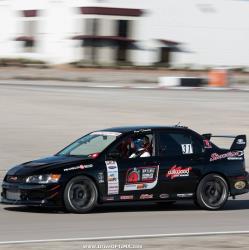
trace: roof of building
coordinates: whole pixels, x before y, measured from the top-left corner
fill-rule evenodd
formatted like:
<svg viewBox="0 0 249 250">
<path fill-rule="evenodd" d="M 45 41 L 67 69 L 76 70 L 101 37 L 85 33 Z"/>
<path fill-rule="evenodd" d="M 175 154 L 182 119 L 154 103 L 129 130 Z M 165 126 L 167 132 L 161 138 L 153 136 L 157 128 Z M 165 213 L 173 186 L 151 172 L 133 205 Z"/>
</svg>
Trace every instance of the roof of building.
<svg viewBox="0 0 249 250">
<path fill-rule="evenodd" d="M 81 12 L 81 14 L 85 14 L 104 15 L 125 16 L 130 16 L 137 17 L 143 15 L 143 13 L 144 13 L 142 9 L 121 8 L 107 7 L 103 7 L 91 6 L 89 7 L 82 7 L 80 8 Z"/>
</svg>

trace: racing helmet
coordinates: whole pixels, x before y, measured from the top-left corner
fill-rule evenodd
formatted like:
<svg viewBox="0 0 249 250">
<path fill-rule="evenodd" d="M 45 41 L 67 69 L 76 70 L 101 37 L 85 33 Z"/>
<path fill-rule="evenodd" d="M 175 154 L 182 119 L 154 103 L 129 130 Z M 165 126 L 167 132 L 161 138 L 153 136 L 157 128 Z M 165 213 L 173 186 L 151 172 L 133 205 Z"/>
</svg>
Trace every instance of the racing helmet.
<svg viewBox="0 0 249 250">
<path fill-rule="evenodd" d="M 134 143 L 135 149 L 137 151 L 139 151 L 143 149 L 144 147 L 144 143 L 143 139 L 135 139 L 133 143 Z"/>
</svg>

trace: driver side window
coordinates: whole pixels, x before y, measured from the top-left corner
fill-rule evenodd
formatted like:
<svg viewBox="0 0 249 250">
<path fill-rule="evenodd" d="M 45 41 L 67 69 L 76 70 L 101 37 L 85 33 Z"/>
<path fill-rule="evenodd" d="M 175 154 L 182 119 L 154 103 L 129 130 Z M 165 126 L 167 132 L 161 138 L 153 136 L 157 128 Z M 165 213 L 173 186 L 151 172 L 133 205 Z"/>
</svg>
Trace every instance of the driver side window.
<svg viewBox="0 0 249 250">
<path fill-rule="evenodd" d="M 120 159 L 138 158 L 143 157 L 149 157 L 153 155 L 154 155 L 153 145 L 154 141 L 153 134 L 151 133 L 147 133 L 145 134 L 136 134 L 130 135 L 124 138 L 117 144 L 112 148 L 108 154 L 108 156 L 113 158 Z"/>
</svg>

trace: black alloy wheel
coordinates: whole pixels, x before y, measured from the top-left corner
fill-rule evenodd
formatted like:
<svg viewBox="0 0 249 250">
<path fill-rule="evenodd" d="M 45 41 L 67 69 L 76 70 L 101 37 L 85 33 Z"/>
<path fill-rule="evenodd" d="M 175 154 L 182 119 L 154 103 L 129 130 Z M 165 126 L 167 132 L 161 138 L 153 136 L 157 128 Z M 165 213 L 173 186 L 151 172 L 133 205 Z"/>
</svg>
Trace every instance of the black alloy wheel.
<svg viewBox="0 0 249 250">
<path fill-rule="evenodd" d="M 196 196 L 196 203 L 202 208 L 210 210 L 216 210 L 222 208 L 225 204 L 228 198 L 229 194 L 229 189 L 226 180 L 221 176 L 217 174 L 209 174 L 203 178 L 200 182 L 197 189 Z"/>
<path fill-rule="evenodd" d="M 66 186 L 65 190 L 64 191 L 64 201 L 66 209 L 70 212 L 79 213 L 85 213 L 89 212 L 96 206 L 98 194 L 96 186 L 92 180 L 85 176 L 79 176 L 70 180 Z"/>
</svg>

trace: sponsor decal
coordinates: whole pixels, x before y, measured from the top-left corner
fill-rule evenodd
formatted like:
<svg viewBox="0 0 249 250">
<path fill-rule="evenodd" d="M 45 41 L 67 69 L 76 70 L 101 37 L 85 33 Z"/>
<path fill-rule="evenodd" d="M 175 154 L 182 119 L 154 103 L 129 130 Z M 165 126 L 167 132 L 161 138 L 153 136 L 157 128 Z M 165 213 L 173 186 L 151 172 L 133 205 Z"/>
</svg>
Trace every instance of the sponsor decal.
<svg viewBox="0 0 249 250">
<path fill-rule="evenodd" d="M 93 164 L 90 164 L 86 165 L 80 165 L 80 169 L 92 168 L 93 166 Z"/>
<path fill-rule="evenodd" d="M 243 151 L 239 151 L 231 152 L 233 151 L 226 153 L 222 154 L 214 153 L 212 153 L 210 158 L 210 162 L 218 160 L 225 159 L 227 158 L 229 160 L 240 160 L 244 158 L 240 156 L 243 156 L 244 155 Z"/>
<path fill-rule="evenodd" d="M 161 194 L 160 193 L 159 198 L 164 199 L 165 199 L 169 198 L 169 194 Z"/>
<path fill-rule="evenodd" d="M 114 201 L 114 197 L 112 196 L 106 196 L 108 197 L 104 197 L 103 200 L 108 201 Z"/>
<path fill-rule="evenodd" d="M 175 165 L 171 167 L 166 174 L 166 177 L 172 179 L 179 177 L 188 177 L 192 169 L 192 167 L 190 167 L 184 168 L 180 166 Z"/>
<path fill-rule="evenodd" d="M 237 181 L 234 185 L 235 188 L 239 190 L 244 189 L 246 186 L 246 182 L 244 181 Z"/>
<path fill-rule="evenodd" d="M 99 155 L 99 153 L 94 153 L 87 156 L 92 159 L 96 159 Z"/>
<path fill-rule="evenodd" d="M 158 167 L 138 167 L 140 168 L 129 169 L 127 173 L 127 183 L 128 183 L 153 182 L 155 178 L 156 168 Z"/>
<path fill-rule="evenodd" d="M 103 172 L 99 172 L 97 176 L 98 182 L 100 183 L 104 183 L 104 173 Z"/>
<path fill-rule="evenodd" d="M 108 169 L 111 170 L 116 169 L 117 168 L 115 164 L 108 166 Z M 111 160 L 110 162 L 109 160 L 110 163 L 107 164 L 112 164 Z"/>
<path fill-rule="evenodd" d="M 185 193 L 181 194 L 177 194 L 177 197 L 182 198 L 186 198 L 194 196 L 193 195 L 193 193 Z"/>
<path fill-rule="evenodd" d="M 203 139 L 204 147 L 205 149 L 209 149 L 212 148 L 211 142 L 207 139 L 205 139 L 204 141 Z"/>
<path fill-rule="evenodd" d="M 119 185 L 115 183 L 116 184 L 110 185 L 109 186 L 108 191 L 110 192 L 107 192 L 113 194 L 116 193 L 114 194 L 118 193 L 118 191 Z"/>
<path fill-rule="evenodd" d="M 90 134 L 92 135 L 96 135 L 111 136 L 116 136 L 116 137 L 122 134 L 118 132 L 101 131 L 97 131 Z"/>
<path fill-rule="evenodd" d="M 138 182 L 140 178 L 139 173 L 135 168 L 133 171 L 128 174 L 127 178 L 127 182 L 130 183 L 136 183 Z"/>
<path fill-rule="evenodd" d="M 92 168 L 93 166 L 93 164 L 83 165 L 82 164 L 80 165 L 75 167 L 71 167 L 63 170 L 66 171 L 79 170 L 79 169 L 82 170 L 89 168 Z"/>
<path fill-rule="evenodd" d="M 118 166 L 116 161 L 106 161 L 107 174 L 108 190 L 108 195 L 111 194 L 118 194 L 119 192 L 119 181 Z"/>
<path fill-rule="evenodd" d="M 128 169 L 126 176 L 126 182 L 124 187 L 124 191 L 142 190 L 147 189 L 151 189 L 155 187 L 158 181 L 158 178 L 159 166 L 149 166 L 147 167 L 142 167 L 132 168 Z"/>
<path fill-rule="evenodd" d="M 243 157 L 228 157 L 230 158 L 226 158 L 229 160 L 243 160 Z"/>
<path fill-rule="evenodd" d="M 138 130 L 135 130 L 134 133 L 140 133 L 151 132 L 151 129 L 142 129 Z"/>
<path fill-rule="evenodd" d="M 243 139 L 239 139 L 235 142 L 239 145 L 245 145 L 246 143 Z"/>
<path fill-rule="evenodd" d="M 120 200 L 133 200 L 134 196 L 132 195 L 122 195 L 124 196 L 120 196 Z"/>
<path fill-rule="evenodd" d="M 182 153 L 185 154 L 193 154 L 193 149 L 191 144 L 181 144 L 182 149 Z"/>
<path fill-rule="evenodd" d="M 153 199 L 153 194 L 141 194 L 140 197 L 141 200 L 149 199 Z"/>
<path fill-rule="evenodd" d="M 150 168 L 143 168 L 142 171 L 142 181 L 151 182 L 153 182 L 156 170 L 156 168 L 154 167 Z"/>
<path fill-rule="evenodd" d="M 147 184 L 145 183 L 140 183 L 142 184 L 137 184 L 136 186 L 138 190 L 145 189 L 147 188 Z"/>
<path fill-rule="evenodd" d="M 113 182 L 117 181 L 117 175 L 116 177 L 115 173 L 113 173 L 109 175 L 108 178 L 108 182 Z"/>
<path fill-rule="evenodd" d="M 124 191 L 140 190 L 146 189 L 147 188 L 147 184 L 142 183 L 140 184 L 126 184 L 124 188 Z"/>
</svg>

